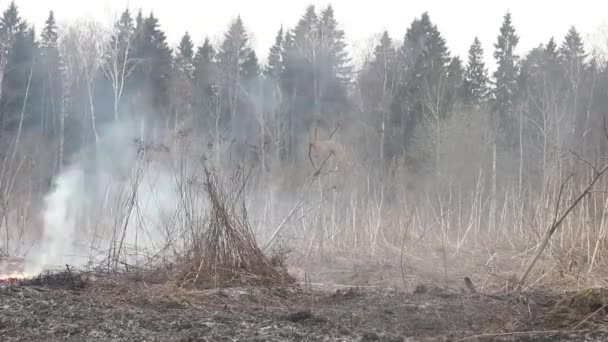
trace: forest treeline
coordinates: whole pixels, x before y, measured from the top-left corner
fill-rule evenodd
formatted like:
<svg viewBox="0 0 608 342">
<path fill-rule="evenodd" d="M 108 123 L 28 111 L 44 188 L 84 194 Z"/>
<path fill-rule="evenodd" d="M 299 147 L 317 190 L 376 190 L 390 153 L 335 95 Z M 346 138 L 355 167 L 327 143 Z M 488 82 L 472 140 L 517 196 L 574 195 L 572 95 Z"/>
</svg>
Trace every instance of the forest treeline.
<svg viewBox="0 0 608 342">
<path fill-rule="evenodd" d="M 208 38 L 198 45 L 186 32 L 176 48 L 172 50 L 157 18 L 151 13 L 124 11 L 111 28 L 91 21 L 81 21 L 59 28 L 53 11 L 39 34 L 19 13 L 17 4 L 11 3 L 0 20 L 0 139 L 5 147 L 5 160 L 26 136 L 36 136 L 52 166 L 47 172 L 50 176 L 59 173 L 71 156 L 85 146 L 100 142 L 102 126 L 126 118 L 143 118 L 158 130 L 189 132 L 202 138 L 216 159 L 253 157 L 266 170 L 306 164 L 321 165 L 323 155 L 315 163 L 311 150 L 331 140 L 330 154 L 338 156 L 338 150 L 349 150 L 355 159 L 391 175 L 402 164 L 409 174 L 420 174 L 437 181 L 451 177 L 475 179 L 482 168 L 496 180 L 516 184 L 520 192 L 543 184 L 548 172 L 558 166 L 565 147 L 591 159 L 600 157 L 604 151 L 602 120 L 608 109 L 608 64 L 601 56 L 587 52 L 582 37 L 573 26 L 564 37 L 556 37 L 525 53 L 518 50 L 519 35 L 508 12 L 498 25 L 494 51 L 483 51 L 481 42 L 473 36 L 468 56 L 459 57 L 450 53 L 445 40 L 427 12 L 404 26 L 405 35 L 396 40 L 385 31 L 359 70 L 354 70 L 341 27 L 331 6 L 319 9 L 309 5 L 295 26 L 278 28 L 275 42 L 261 63 L 249 40 L 249 32 L 240 16 L 230 23 L 220 43 L 214 46 Z M 496 70 L 490 73 L 483 59 L 490 52 L 496 61 Z"/>
</svg>

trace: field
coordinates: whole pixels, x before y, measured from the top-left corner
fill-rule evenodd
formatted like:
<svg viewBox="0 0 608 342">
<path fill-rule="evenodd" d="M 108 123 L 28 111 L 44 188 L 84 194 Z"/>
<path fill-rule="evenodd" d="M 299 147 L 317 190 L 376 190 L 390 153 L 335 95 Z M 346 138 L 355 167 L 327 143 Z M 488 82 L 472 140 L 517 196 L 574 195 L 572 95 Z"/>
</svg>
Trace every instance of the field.
<svg viewBox="0 0 608 342">
<path fill-rule="evenodd" d="M 472 290 L 456 279 L 450 279 L 449 289 L 431 279 L 410 274 L 407 278 L 401 277 L 398 265 L 361 264 L 355 267 L 343 264 L 324 268 L 308 265 L 305 281 L 283 286 L 247 286 L 219 289 L 198 289 L 181 287 L 173 281 L 154 281 L 152 277 L 93 278 L 89 275 L 49 275 L 19 286 L 5 286 L 0 289 L 0 335 L 4 341 L 311 341 L 604 341 L 608 338 L 604 301 L 607 293 L 600 289 L 560 293 L 536 290 L 520 293 L 497 290 L 479 290 L 474 277 Z M 351 286 L 343 285 L 350 280 Z"/>
</svg>

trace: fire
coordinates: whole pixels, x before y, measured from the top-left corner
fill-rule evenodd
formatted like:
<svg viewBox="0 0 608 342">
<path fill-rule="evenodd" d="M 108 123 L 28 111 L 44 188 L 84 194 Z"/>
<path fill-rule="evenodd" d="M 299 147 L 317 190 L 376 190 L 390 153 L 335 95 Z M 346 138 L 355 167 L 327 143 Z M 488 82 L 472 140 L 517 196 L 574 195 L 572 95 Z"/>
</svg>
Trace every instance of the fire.
<svg viewBox="0 0 608 342">
<path fill-rule="evenodd" d="M 21 281 L 25 280 L 26 279 L 31 278 L 31 275 L 21 272 L 9 274 L 4 275 L 0 275 L 0 286 L 16 286 L 20 285 Z"/>
<path fill-rule="evenodd" d="M 22 280 L 26 279 L 31 277 L 31 275 L 25 272 L 24 269 L 25 260 L 23 258 L 9 257 L 0 257 L 0 286 L 19 285 Z"/>
</svg>

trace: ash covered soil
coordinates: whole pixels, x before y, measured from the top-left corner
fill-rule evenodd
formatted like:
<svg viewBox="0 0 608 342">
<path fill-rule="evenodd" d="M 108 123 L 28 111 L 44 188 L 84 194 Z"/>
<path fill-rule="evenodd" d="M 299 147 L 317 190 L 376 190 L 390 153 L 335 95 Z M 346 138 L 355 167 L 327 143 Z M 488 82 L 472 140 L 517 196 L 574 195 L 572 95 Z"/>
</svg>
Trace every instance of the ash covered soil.
<svg viewBox="0 0 608 342">
<path fill-rule="evenodd" d="M 272 341 L 608 341 L 608 329 L 604 323 L 605 314 L 602 310 L 589 317 L 596 304 L 581 304 L 584 298 L 597 298 L 599 293 L 571 297 L 544 293 L 512 294 L 480 294 L 457 290 L 448 290 L 430 285 L 421 285 L 409 292 L 388 288 L 312 288 L 308 286 L 235 288 L 219 290 L 186 290 L 170 284 L 152 285 L 141 283 L 104 281 L 99 283 L 89 283 L 81 290 L 52 289 L 33 286 L 4 287 L 0 289 L 0 341 Z"/>
</svg>

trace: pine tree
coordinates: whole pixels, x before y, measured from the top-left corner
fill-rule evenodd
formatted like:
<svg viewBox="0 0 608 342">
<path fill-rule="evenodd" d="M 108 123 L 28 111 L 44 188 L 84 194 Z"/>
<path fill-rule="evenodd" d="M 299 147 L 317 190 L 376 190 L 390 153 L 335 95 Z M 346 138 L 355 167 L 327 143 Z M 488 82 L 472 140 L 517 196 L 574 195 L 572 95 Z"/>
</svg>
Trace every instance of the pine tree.
<svg viewBox="0 0 608 342">
<path fill-rule="evenodd" d="M 508 142 L 512 142 L 514 117 L 512 117 L 518 91 L 518 57 L 515 52 L 519 39 L 512 24 L 511 14 L 508 11 L 505 15 L 495 47 L 494 57 L 497 62 L 497 69 L 494 76 L 496 86 L 494 90 L 494 108 L 497 115 L 499 131 L 505 136 Z"/>
<path fill-rule="evenodd" d="M 478 105 L 486 101 L 489 94 L 489 90 L 488 83 L 489 83 L 488 72 L 483 61 L 483 51 L 480 40 L 476 37 L 469 50 L 468 57 L 468 62 L 465 74 L 464 83 L 464 92 L 465 102 L 468 104 Z"/>
<path fill-rule="evenodd" d="M 264 69 L 264 75 L 271 80 L 278 81 L 283 71 L 283 62 L 282 58 L 284 45 L 284 39 L 283 28 L 281 27 L 275 39 L 274 45 L 270 48 L 267 65 Z"/>
</svg>

